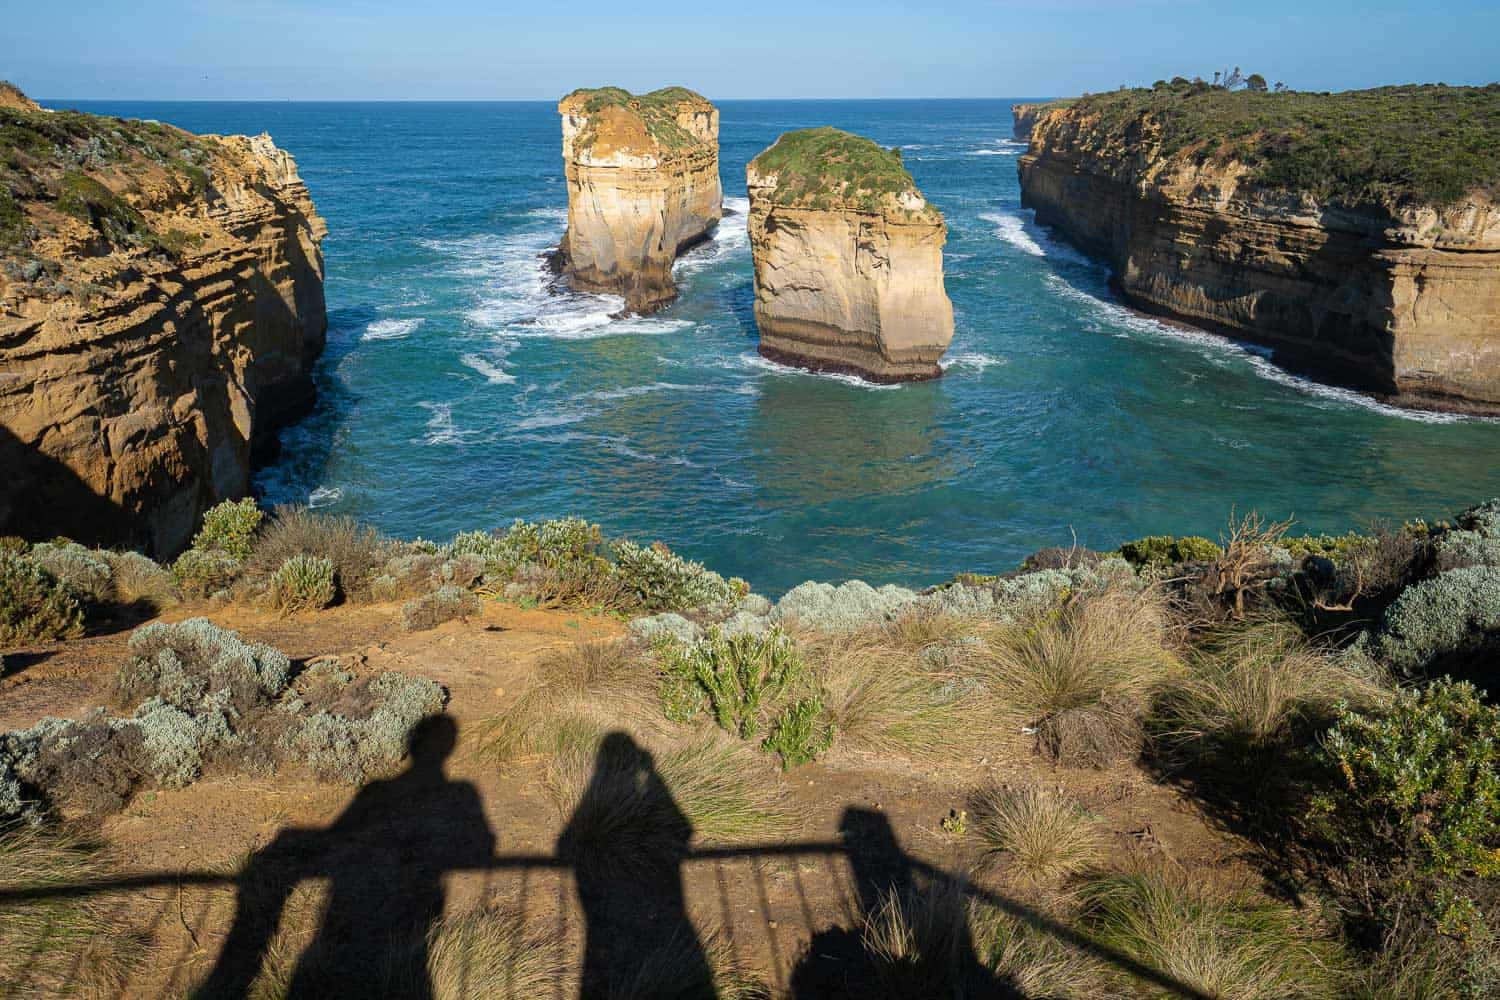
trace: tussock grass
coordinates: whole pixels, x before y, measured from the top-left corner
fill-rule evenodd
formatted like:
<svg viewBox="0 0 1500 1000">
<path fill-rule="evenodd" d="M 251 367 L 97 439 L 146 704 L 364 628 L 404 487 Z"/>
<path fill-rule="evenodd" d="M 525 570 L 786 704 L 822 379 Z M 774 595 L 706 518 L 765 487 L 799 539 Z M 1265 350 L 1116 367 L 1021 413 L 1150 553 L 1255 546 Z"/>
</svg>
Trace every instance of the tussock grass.
<svg viewBox="0 0 1500 1000">
<path fill-rule="evenodd" d="M 1209 742 L 1259 748 L 1289 737 L 1300 724 L 1331 720 L 1335 705 L 1342 701 L 1358 705 L 1381 704 L 1390 694 L 1376 680 L 1348 671 L 1310 645 L 1295 626 L 1282 620 L 1269 619 L 1220 633 L 1203 642 L 1188 659 L 1188 671 L 1161 698 L 1160 740 L 1180 750 L 1202 749 Z"/>
<path fill-rule="evenodd" d="M 1093 817 L 1063 793 L 1032 784 L 1015 787 L 988 787 L 976 795 L 973 805 L 977 833 L 992 856 L 1002 854 L 1009 859 L 1009 870 L 1025 880 L 1042 883 L 1055 883 L 1083 873 L 1096 866 L 1101 856 L 1100 832 Z"/>
<path fill-rule="evenodd" d="M 986 739 L 988 709 L 981 689 L 953 674 L 931 669 L 906 639 L 892 641 L 883 631 L 842 639 L 828 639 L 810 650 L 809 657 L 816 665 L 816 671 L 840 746 L 884 756 L 895 755 L 921 760 L 968 758 L 979 751 Z"/>
<path fill-rule="evenodd" d="M 982 961 L 999 979 L 1028 1000 L 1066 1000 L 1109 996 L 1103 966 L 1099 960 L 1060 941 L 1055 935 L 1036 928 L 992 906 L 975 905 L 970 914 L 974 937 Z"/>
<path fill-rule="evenodd" d="M 733 947 L 728 936 L 715 924 L 699 929 L 696 941 L 683 931 L 664 937 L 656 947 L 636 957 L 629 975 L 611 983 L 602 1000 L 659 1000 L 676 998 L 690 1000 L 690 995 L 684 991 L 684 983 L 692 982 L 706 957 L 713 984 L 713 996 L 720 1000 L 770 1000 L 772 993 L 762 982 L 736 962 Z"/>
<path fill-rule="evenodd" d="M 978 962 L 970 927 L 970 904 L 961 884 L 946 880 L 927 886 L 924 891 L 888 893 L 874 912 L 866 915 L 862 929 L 863 947 L 872 960 L 881 995 L 886 997 L 935 996 L 960 996 L 966 986 L 971 986 Z"/>
<path fill-rule="evenodd" d="M 622 639 L 571 644 L 545 653 L 537 668 L 535 682 L 508 710 L 480 724 L 476 741 L 481 753 L 502 762 L 540 752 L 555 752 L 568 740 L 558 729 L 580 724 L 596 736 L 612 725 L 629 725 L 653 732 L 658 714 L 655 671 L 632 644 Z"/>
<path fill-rule="evenodd" d="M 982 645 L 969 657 L 975 672 L 986 684 L 996 704 L 996 712 L 1007 725 L 1035 731 L 1038 749 L 1064 764 L 1101 767 L 1139 749 L 1142 719 L 1152 693 L 1181 669 L 1177 658 L 1167 647 L 1166 617 L 1159 594 L 1152 589 L 1139 593 L 1113 588 L 1076 597 L 1061 607 L 1027 624 L 981 628 Z"/>
<path fill-rule="evenodd" d="M 441 920 L 427 935 L 427 971 L 433 1000 L 465 1000 L 481 998 L 531 998 L 548 995 L 558 981 L 566 979 L 572 970 L 564 949 L 553 931 L 545 932 L 527 926 L 521 913 L 510 909 L 481 907 Z M 394 983 L 396 988 L 421 985 Z"/>
<path fill-rule="evenodd" d="M 148 942 L 142 935 L 120 929 L 102 898 L 55 898 L 0 904 L 0 996 L 118 996 L 138 966 Z M 102 880 L 112 873 L 107 857 L 92 843 L 75 834 L 23 826 L 0 828 L 0 890 L 60 888 Z"/>
<path fill-rule="evenodd" d="M 1325 998 L 1334 994 L 1334 973 L 1312 944 L 1297 932 L 1286 909 L 1189 881 L 1185 875 L 1157 870 L 1100 877 L 1081 888 L 1085 924 L 1100 942 L 1203 993 L 1226 1000 L 1285 1000 L 1289 998 Z"/>
<path fill-rule="evenodd" d="M 715 732 L 701 735 L 685 745 L 654 755 L 621 732 L 602 735 L 576 720 L 557 729 L 558 742 L 546 771 L 547 786 L 568 826 L 562 851 L 576 855 L 578 860 L 609 864 L 652 864 L 679 854 L 693 835 L 724 841 L 770 837 L 784 830 L 791 822 L 783 791 L 767 759 L 746 745 Z"/>
</svg>

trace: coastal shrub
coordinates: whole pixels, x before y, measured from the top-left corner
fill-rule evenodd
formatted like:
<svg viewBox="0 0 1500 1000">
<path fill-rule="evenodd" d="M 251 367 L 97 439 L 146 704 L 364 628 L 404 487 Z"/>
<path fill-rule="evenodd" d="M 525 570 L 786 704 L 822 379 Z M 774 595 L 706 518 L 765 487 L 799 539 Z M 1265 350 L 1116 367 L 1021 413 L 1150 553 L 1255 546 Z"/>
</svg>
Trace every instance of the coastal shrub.
<svg viewBox="0 0 1500 1000">
<path fill-rule="evenodd" d="M 115 601 L 129 605 L 141 604 L 151 611 L 160 611 L 178 602 L 176 581 L 169 570 L 145 556 L 132 551 L 102 553 L 110 567 Z"/>
<path fill-rule="evenodd" d="M 79 603 L 69 588 L 31 558 L 0 551 L 0 647 L 31 642 L 46 642 L 77 637 L 83 633 L 84 615 Z"/>
<path fill-rule="evenodd" d="M 447 697 L 436 682 L 388 671 L 367 680 L 355 681 L 331 709 L 310 713 L 282 737 L 282 747 L 293 760 L 304 763 L 319 779 L 357 785 L 392 770 L 406 755 L 411 731 L 425 718 L 441 713 Z"/>
<path fill-rule="evenodd" d="M 1500 498 L 1495 498 L 1469 508 L 1456 517 L 1455 522 L 1460 529 L 1473 531 L 1487 538 L 1500 538 Z"/>
<path fill-rule="evenodd" d="M 632 604 L 648 611 L 677 610 L 730 603 L 747 593 L 748 587 L 735 587 L 701 564 L 677 556 L 660 542 L 644 547 L 628 541 L 619 541 L 613 547 L 615 569 Z"/>
<path fill-rule="evenodd" d="M 216 626 L 203 617 L 174 624 L 152 623 L 135 630 L 128 643 L 131 657 L 116 673 L 116 694 L 122 704 L 135 705 L 156 696 L 169 705 L 192 713 L 207 700 L 242 713 L 282 692 L 287 687 L 291 663 L 283 652 L 259 643 L 246 643 L 234 632 Z"/>
<path fill-rule="evenodd" d="M 1180 873 L 1149 871 L 1102 876 L 1081 887 L 1084 925 L 1100 943 L 1174 979 L 1199 995 L 1230 998 L 1323 998 L 1333 994 L 1329 963 L 1297 933 L 1290 912 L 1244 895 L 1197 882 Z"/>
<path fill-rule="evenodd" d="M 1406 588 L 1386 611 L 1371 649 L 1377 657 L 1405 676 L 1420 676 L 1478 656 L 1500 647 L 1500 567 L 1476 566 L 1450 570 Z"/>
<path fill-rule="evenodd" d="M 1359 955 L 1360 960 L 1347 979 L 1342 995 L 1352 1000 L 1389 1000 L 1396 997 L 1412 1000 L 1477 1000 L 1500 995 L 1500 943 L 1493 932 L 1461 939 L 1438 933 L 1431 926 L 1418 922 L 1410 922 L 1385 937 L 1379 948 Z"/>
<path fill-rule="evenodd" d="M 332 564 L 338 591 L 347 601 L 364 602 L 371 600 L 370 583 L 383 572 L 390 555 L 391 543 L 372 528 L 362 525 L 352 517 L 323 515 L 300 507 L 277 507 L 271 521 L 256 540 L 246 566 L 246 573 L 255 579 L 268 580 L 290 559 L 299 555 L 328 560 Z"/>
<path fill-rule="evenodd" d="M 185 712 L 160 698 L 151 698 L 139 705 L 131 721 L 139 728 L 146 773 L 157 785 L 170 788 L 186 787 L 201 776 L 206 761 L 212 754 L 236 741 L 225 712 L 217 707 L 209 707 L 196 713 Z"/>
<path fill-rule="evenodd" d="M 1064 793 L 1033 784 L 1011 787 L 991 785 L 975 795 L 971 808 L 976 821 L 976 829 L 987 852 L 1007 858 L 1009 870 L 1027 881 L 1054 883 L 1090 870 L 1099 862 L 1102 852 L 1099 830 L 1095 819 Z"/>
<path fill-rule="evenodd" d="M 92 551 L 74 542 L 41 543 L 32 546 L 29 557 L 78 595 L 97 603 L 104 603 L 113 597 L 111 565 L 103 553 Z"/>
<path fill-rule="evenodd" d="M 421 597 L 407 601 L 402 606 L 402 626 L 410 631 L 430 630 L 447 621 L 478 615 L 482 609 L 481 601 L 476 595 L 462 588 L 451 585 L 444 585 Z"/>
<path fill-rule="evenodd" d="M 149 769 L 140 729 L 99 709 L 77 720 L 46 717 L 29 729 L 13 731 L 0 736 L 7 765 L 23 792 L 23 814 L 38 815 L 59 810 L 67 814 L 104 815 L 121 809 Z"/>
<path fill-rule="evenodd" d="M 662 692 L 664 711 L 674 721 L 690 721 L 702 707 L 711 712 L 720 728 L 745 740 L 757 736 L 772 716 L 778 715 L 785 706 L 784 700 L 806 692 L 812 677 L 794 642 L 778 628 L 758 635 L 747 633 L 728 637 L 716 626 L 701 640 L 687 647 L 664 641 L 658 648 L 663 678 Z"/>
<path fill-rule="evenodd" d="M 226 589 L 233 583 L 241 568 L 241 562 L 222 549 L 206 549 L 190 548 L 182 553 L 173 563 L 171 572 L 177 583 L 185 594 L 197 598 L 209 597 Z"/>
<path fill-rule="evenodd" d="M 1443 533 L 1436 544 L 1436 564 L 1439 571 L 1478 566 L 1500 567 L 1500 534 L 1488 535 L 1476 530 L 1460 529 Z"/>
<path fill-rule="evenodd" d="M 1500 709 L 1485 704 L 1473 685 L 1442 679 L 1417 692 L 1401 691 L 1386 713 L 1370 714 L 1346 709 L 1324 739 L 1322 753 L 1331 777 L 1329 788 L 1316 802 L 1330 842 L 1346 858 L 1377 874 L 1375 878 L 1357 880 L 1366 914 L 1380 921 L 1396 921 L 1403 907 L 1422 899 L 1442 931 L 1461 937 L 1474 925 L 1477 912 L 1469 881 L 1500 876 Z"/>
<path fill-rule="evenodd" d="M 332 561 L 326 558 L 298 554 L 286 560 L 270 579 L 270 599 L 273 607 L 290 613 L 324 608 L 331 604 L 336 596 L 335 573 Z"/>
<path fill-rule="evenodd" d="M 1082 766 L 1101 766 L 1139 749 L 1143 712 L 1156 689 L 1179 670 L 1176 658 L 1165 648 L 1165 618 L 1159 597 L 1152 591 L 1139 593 L 1113 588 L 1080 597 L 1028 623 L 984 626 L 977 630 L 982 642 L 966 657 L 994 700 L 997 713 L 1011 731 L 1022 729 L 1034 733 L 1038 750 L 1062 762 Z"/>
<path fill-rule="evenodd" d="M 913 591 L 891 585 L 875 588 L 862 581 L 854 580 L 835 586 L 825 583 L 809 581 L 794 587 L 777 602 L 770 615 L 772 622 L 785 627 L 824 632 L 852 631 L 884 620 L 899 608 L 913 602 L 917 596 Z"/>
<path fill-rule="evenodd" d="M 1121 544 L 1118 554 L 1137 569 L 1164 569 L 1185 563 L 1211 561 L 1220 557 L 1223 551 L 1217 543 L 1200 536 L 1149 536 Z"/>
<path fill-rule="evenodd" d="M 126 983 L 145 959 L 147 941 L 141 933 L 124 929 L 117 913 L 121 899 L 68 893 L 70 887 L 105 881 L 119 876 L 119 867 L 108 852 L 97 843 L 73 831 L 26 825 L 0 826 L 0 886 L 17 893 L 35 889 L 43 894 L 36 898 L 0 902 L 0 981 L 7 996 L 124 996 Z"/>
<path fill-rule="evenodd" d="M 204 513 L 202 525 L 192 542 L 192 548 L 201 551 L 220 551 L 241 563 L 249 557 L 255 535 L 265 517 L 252 497 L 237 501 L 224 501 L 212 507 Z"/>
<path fill-rule="evenodd" d="M 821 697 L 813 695 L 801 699 L 789 705 L 771 722 L 769 734 L 762 744 L 764 749 L 778 755 L 785 770 L 808 763 L 828 751 L 833 742 L 834 728 L 829 720 Z"/>
</svg>

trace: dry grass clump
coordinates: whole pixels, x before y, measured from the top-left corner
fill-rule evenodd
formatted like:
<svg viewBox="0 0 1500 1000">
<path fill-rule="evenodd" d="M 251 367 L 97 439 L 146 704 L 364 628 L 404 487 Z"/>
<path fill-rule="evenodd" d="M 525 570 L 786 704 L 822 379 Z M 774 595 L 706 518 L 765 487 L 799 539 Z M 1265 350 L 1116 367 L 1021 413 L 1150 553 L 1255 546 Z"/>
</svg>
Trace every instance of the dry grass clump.
<svg viewBox="0 0 1500 1000">
<path fill-rule="evenodd" d="M 653 668 L 628 641 L 606 640 L 571 644 L 545 652 L 538 664 L 535 683 L 510 708 L 480 725 L 477 743 L 483 752 L 499 762 L 558 747 L 557 728 L 579 721 L 600 732 L 612 725 L 650 726 L 658 714 L 655 690 L 658 682 Z"/>
<path fill-rule="evenodd" d="M 381 573 L 392 549 L 392 543 L 371 527 L 363 526 L 352 517 L 323 515 L 299 507 L 278 507 L 272 520 L 255 539 L 245 567 L 245 575 L 254 580 L 268 581 L 289 559 L 300 555 L 326 559 L 332 563 L 339 590 L 346 600 L 358 603 L 373 600 L 369 586 Z"/>
<path fill-rule="evenodd" d="M 572 970 L 557 935 L 528 927 L 521 912 L 497 907 L 481 907 L 444 919 L 431 929 L 426 938 L 426 968 L 429 984 L 393 983 L 394 991 L 429 985 L 432 1000 L 477 1000 L 481 998 L 531 998 L 548 995 L 559 980 L 566 980 Z"/>
<path fill-rule="evenodd" d="M 1064 793 L 1035 785 L 1024 785 L 1016 787 L 992 786 L 981 791 L 975 798 L 973 805 L 977 831 L 989 853 L 1006 855 L 1009 861 L 1009 870 L 1025 880 L 1041 883 L 1056 883 L 1094 868 L 1101 858 L 1100 830 L 1093 817 Z"/>
<path fill-rule="evenodd" d="M 409 631 L 420 631 L 432 629 L 448 621 L 476 616 L 482 611 L 481 599 L 466 589 L 449 584 L 441 586 L 427 594 L 403 603 L 401 613 L 403 627 Z"/>
<path fill-rule="evenodd" d="M 1286 909 L 1216 887 L 1190 882 L 1184 873 L 1161 871 L 1143 871 L 1102 877 L 1082 886 L 1084 924 L 1100 943 L 1174 979 L 1199 993 L 1227 1000 L 1286 1000 L 1290 998 L 1324 998 L 1334 995 L 1335 974 L 1317 948 L 1297 932 Z"/>
<path fill-rule="evenodd" d="M 969 657 L 974 672 L 987 686 L 1000 716 L 1008 725 L 1034 732 L 1038 749 L 1064 764 L 1100 767 L 1135 752 L 1140 745 L 1141 721 L 1153 691 L 1181 669 L 1176 657 L 1167 647 L 1166 617 L 1159 594 L 1153 590 L 1135 593 L 1117 587 L 1077 596 L 1061 607 L 1025 624 L 980 629 L 984 642 Z"/>
<path fill-rule="evenodd" d="M 1283 620 L 1266 619 L 1210 637 L 1189 657 L 1187 674 L 1162 696 L 1163 742 L 1180 749 L 1203 748 L 1207 742 L 1259 748 L 1288 737 L 1302 723 L 1320 724 L 1331 719 L 1335 704 L 1344 701 L 1360 706 L 1387 701 L 1389 694 L 1376 680 L 1347 670 L 1326 654 L 1311 646 L 1295 626 Z"/>
<path fill-rule="evenodd" d="M 766 986 L 738 963 L 729 937 L 715 924 L 700 928 L 695 938 L 682 930 L 665 937 L 651 950 L 632 956 L 630 973 L 610 982 L 601 1000 L 691 1000 L 699 995 L 683 985 L 694 982 L 705 958 L 713 984 L 712 996 L 718 1000 L 768 1000 L 773 995 Z"/>
<path fill-rule="evenodd" d="M 0 996 L 118 996 L 133 972 L 139 967 L 147 942 L 140 934 L 122 931 L 99 897 L 61 897 L 0 903 Z M 18 825 L 0 829 L 0 890 L 59 889 L 109 878 L 111 872 L 107 859 L 94 845 L 72 833 Z"/>
<path fill-rule="evenodd" d="M 879 755 L 899 755 L 922 760 L 967 759 L 979 751 L 986 738 L 988 708 L 980 686 L 952 673 L 934 669 L 903 641 L 892 642 L 881 631 L 847 638 L 829 638 L 811 647 L 809 652 L 840 746 Z"/>
<path fill-rule="evenodd" d="M 175 579 L 167 568 L 136 552 L 125 551 L 102 553 L 110 566 L 115 600 L 126 605 L 142 605 L 159 612 L 180 602 Z"/>
</svg>

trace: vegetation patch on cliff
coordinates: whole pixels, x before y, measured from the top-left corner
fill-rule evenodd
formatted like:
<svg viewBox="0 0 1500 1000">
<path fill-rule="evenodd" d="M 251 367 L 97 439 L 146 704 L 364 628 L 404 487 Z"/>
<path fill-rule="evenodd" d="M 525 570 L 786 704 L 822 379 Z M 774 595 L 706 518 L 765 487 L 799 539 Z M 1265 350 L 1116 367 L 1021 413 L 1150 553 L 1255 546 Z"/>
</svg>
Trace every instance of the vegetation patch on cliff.
<svg viewBox="0 0 1500 1000">
<path fill-rule="evenodd" d="M 702 145 L 697 138 L 678 124 L 677 117 L 679 109 L 684 104 L 699 106 L 706 111 L 712 107 L 707 99 L 693 91 L 680 86 L 666 87 L 641 95 L 635 95 L 622 88 L 610 86 L 598 88 L 581 88 L 570 93 L 563 100 L 563 104 L 578 103 L 587 114 L 596 115 L 613 108 L 624 109 L 639 118 L 651 139 L 666 150 L 683 150 Z M 584 147 L 591 146 L 596 130 L 586 130 L 577 141 Z"/>
<path fill-rule="evenodd" d="M 1182 81 L 1083 97 L 1070 104 L 1084 146 L 1137 152 L 1143 136 L 1154 136 L 1161 155 L 1224 163 L 1237 160 L 1252 167 L 1251 180 L 1265 188 L 1308 193 L 1319 199 L 1348 205 L 1416 203 L 1447 205 L 1474 193 L 1493 198 L 1500 193 L 1500 162 L 1493 154 L 1500 145 L 1500 84 L 1477 87 L 1406 85 L 1336 93 L 1221 89 L 1205 83 Z"/>
<path fill-rule="evenodd" d="M 786 133 L 753 160 L 750 167 L 763 177 L 773 175 L 778 179 L 769 196 L 773 204 L 826 210 L 844 206 L 872 212 L 888 207 L 888 201 L 907 193 L 917 194 L 916 184 L 904 165 L 899 149 L 886 149 L 869 139 L 826 126 Z"/>
</svg>

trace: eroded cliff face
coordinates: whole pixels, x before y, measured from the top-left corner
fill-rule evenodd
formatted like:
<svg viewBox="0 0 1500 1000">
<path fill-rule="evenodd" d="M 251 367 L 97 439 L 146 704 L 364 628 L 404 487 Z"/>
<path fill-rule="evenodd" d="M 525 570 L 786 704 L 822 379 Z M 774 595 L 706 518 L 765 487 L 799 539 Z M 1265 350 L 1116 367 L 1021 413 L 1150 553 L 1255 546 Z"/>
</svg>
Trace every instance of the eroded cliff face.
<svg viewBox="0 0 1500 1000">
<path fill-rule="evenodd" d="M 568 191 L 568 226 L 559 249 L 562 269 L 572 287 L 582 291 L 623 296 L 627 312 L 648 313 L 668 305 L 677 296 L 671 269 L 678 254 L 711 235 L 723 212 L 718 157 L 719 112 L 705 98 L 682 88 L 670 88 L 637 97 L 615 88 L 575 91 L 560 102 L 563 154 Z"/>
<path fill-rule="evenodd" d="M 1048 107 L 1046 103 L 1036 104 L 1019 103 L 1012 105 L 1014 139 L 1025 140 L 1029 139 L 1033 127 L 1035 123 Z"/>
<path fill-rule="evenodd" d="M 809 150 L 813 162 L 797 163 L 802 153 L 777 163 L 778 146 L 797 141 L 800 133 L 790 133 L 746 167 L 750 204 L 748 223 L 755 277 L 754 313 L 759 332 L 759 353 L 773 360 L 816 370 L 852 373 L 872 381 L 895 382 L 935 378 L 942 373 L 939 360 L 953 338 L 953 310 L 944 288 L 942 254 L 947 232 L 941 213 L 924 199 L 895 159 L 896 173 L 871 188 L 829 186 L 824 179 L 790 176 L 795 170 L 818 170 L 818 159 L 843 156 L 836 146 Z M 853 140 L 879 150 L 867 140 L 837 132 L 837 143 Z"/>
<path fill-rule="evenodd" d="M 1244 164 L 1161 155 L 1149 120 L 1127 137 L 1103 132 L 1082 107 L 1047 110 L 1033 125 L 1029 151 L 1018 160 L 1024 205 L 1035 209 L 1038 220 L 1112 265 L 1119 288 L 1133 306 L 1274 347 L 1277 362 L 1329 382 L 1367 390 L 1405 406 L 1500 413 L 1500 209 L 1479 193 L 1446 208 L 1413 203 L 1352 209 L 1318 203 L 1312 196 L 1268 189 L 1256 183 Z"/>
<path fill-rule="evenodd" d="M 89 543 L 135 545 L 162 556 L 186 545 L 207 506 L 248 493 L 252 454 L 274 445 L 274 429 L 308 409 L 314 397 L 310 369 L 323 347 L 326 325 L 320 243 L 326 232 L 291 157 L 265 136 L 197 136 L 155 123 L 13 109 L 0 116 L 9 163 L 0 179 L 0 438 L 0 533 L 40 537 L 61 534 Z"/>
</svg>

